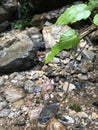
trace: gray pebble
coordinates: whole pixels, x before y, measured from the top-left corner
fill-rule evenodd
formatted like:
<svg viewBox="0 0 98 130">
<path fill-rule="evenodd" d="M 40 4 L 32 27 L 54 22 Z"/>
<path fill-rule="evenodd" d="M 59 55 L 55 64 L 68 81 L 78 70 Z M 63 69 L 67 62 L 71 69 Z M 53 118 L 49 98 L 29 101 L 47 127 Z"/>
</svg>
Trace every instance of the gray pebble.
<svg viewBox="0 0 98 130">
<path fill-rule="evenodd" d="M 9 109 L 4 109 L 0 111 L 0 118 L 5 117 L 7 117 L 9 115 L 10 111 Z"/>
<path fill-rule="evenodd" d="M 27 80 L 24 85 L 24 89 L 29 93 L 32 93 L 35 85 L 34 86 L 34 82 L 30 80 Z"/>
<path fill-rule="evenodd" d="M 35 93 L 41 92 L 42 88 L 38 86 L 35 86 L 33 90 Z"/>
</svg>

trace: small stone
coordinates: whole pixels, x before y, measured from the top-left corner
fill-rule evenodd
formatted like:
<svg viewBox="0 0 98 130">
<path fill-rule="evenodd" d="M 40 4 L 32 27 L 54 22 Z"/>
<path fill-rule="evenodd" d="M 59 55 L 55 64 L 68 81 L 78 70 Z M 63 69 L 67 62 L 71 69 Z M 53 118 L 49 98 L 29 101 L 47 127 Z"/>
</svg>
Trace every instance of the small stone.
<svg viewBox="0 0 98 130">
<path fill-rule="evenodd" d="M 15 109 L 9 113 L 8 118 L 14 118 L 20 116 L 22 112 L 20 112 L 22 111 L 18 109 L 18 110 Z"/>
<path fill-rule="evenodd" d="M 69 109 L 69 115 L 73 117 L 75 117 L 76 113 L 76 111 Z"/>
<path fill-rule="evenodd" d="M 48 82 L 44 83 L 42 85 L 42 91 L 41 92 L 43 96 L 45 93 L 50 93 L 54 90 L 54 86 L 52 84 Z"/>
<path fill-rule="evenodd" d="M 51 118 L 47 126 L 47 129 L 45 130 L 66 130 L 65 126 L 60 122 L 56 119 L 55 118 Z"/>
<path fill-rule="evenodd" d="M 7 117 L 9 115 L 10 111 L 9 109 L 4 109 L 0 111 L 0 118 Z"/>
<path fill-rule="evenodd" d="M 87 60 L 93 61 L 95 55 L 93 51 L 85 49 L 82 51 L 82 52 L 84 56 L 84 59 L 86 56 Z"/>
<path fill-rule="evenodd" d="M 93 112 L 92 115 L 92 119 L 98 119 L 98 114 Z"/>
<path fill-rule="evenodd" d="M 0 110 L 2 110 L 7 104 L 6 100 L 4 100 L 0 95 Z"/>
<path fill-rule="evenodd" d="M 78 78 L 81 80 L 87 80 L 88 79 L 87 75 L 79 74 L 78 73 Z"/>
<path fill-rule="evenodd" d="M 39 122 L 42 124 L 46 124 L 49 120 L 50 118 L 54 116 L 55 112 L 58 111 L 58 104 L 54 103 L 55 104 L 50 104 L 45 106 L 42 110 L 39 116 Z"/>
<path fill-rule="evenodd" d="M 49 99 L 50 96 L 49 93 L 45 93 L 47 94 L 44 94 L 43 98 L 45 101 Z"/>
<path fill-rule="evenodd" d="M 79 66 L 79 69 L 82 74 L 86 74 L 88 72 L 88 68 L 84 66 Z"/>
<path fill-rule="evenodd" d="M 40 107 L 33 108 L 31 111 L 30 109 L 28 113 L 30 120 L 38 119 L 39 115 L 42 110 L 42 109 L 41 105 Z"/>
<path fill-rule="evenodd" d="M 92 72 L 88 72 L 88 80 L 93 81 L 91 82 L 95 82 L 97 78 L 97 74 L 96 74 Z"/>
<path fill-rule="evenodd" d="M 82 49 L 85 45 L 86 47 L 87 42 L 83 40 L 81 40 L 79 45 Z"/>
<path fill-rule="evenodd" d="M 67 115 L 63 115 L 60 120 L 62 123 L 67 124 L 73 124 L 74 122 L 73 118 Z"/>
<path fill-rule="evenodd" d="M 35 86 L 33 90 L 34 94 L 35 93 L 41 92 L 42 88 L 38 86 Z"/>
<path fill-rule="evenodd" d="M 39 76 L 37 73 L 34 73 L 32 76 L 33 80 L 37 80 Z"/>
<path fill-rule="evenodd" d="M 42 79 L 40 79 L 36 81 L 36 85 L 38 86 L 42 85 Z"/>
<path fill-rule="evenodd" d="M 66 80 L 63 86 L 63 90 L 66 92 L 68 88 L 68 91 L 71 91 L 76 89 L 76 86 L 74 84 L 70 83 L 69 84 Z"/>
<path fill-rule="evenodd" d="M 24 99 L 19 99 L 19 100 L 13 103 L 13 106 L 16 108 L 18 108 L 24 104 Z"/>
<path fill-rule="evenodd" d="M 24 89 L 27 90 L 28 93 L 32 93 L 35 86 L 33 81 L 29 80 L 27 80 L 24 85 Z"/>
<path fill-rule="evenodd" d="M 25 125 L 25 116 L 23 115 L 19 115 L 18 118 L 15 119 L 14 124 L 14 125 L 23 126 Z"/>
<path fill-rule="evenodd" d="M 61 63 L 61 62 L 60 58 L 58 58 L 54 57 L 52 61 L 52 63 Z"/>
<path fill-rule="evenodd" d="M 81 118 L 88 118 L 88 114 L 84 112 L 79 112 L 75 115 Z"/>
<path fill-rule="evenodd" d="M 9 87 L 5 89 L 4 93 L 7 101 L 12 102 L 14 102 L 24 97 L 25 95 L 25 94 L 22 89 L 11 87 Z"/>
<path fill-rule="evenodd" d="M 80 54 L 76 59 L 78 60 L 76 61 L 81 61 L 82 57 Z"/>
<path fill-rule="evenodd" d="M 2 77 L 0 77 L 0 85 L 1 87 L 4 83 L 4 78 Z"/>
</svg>

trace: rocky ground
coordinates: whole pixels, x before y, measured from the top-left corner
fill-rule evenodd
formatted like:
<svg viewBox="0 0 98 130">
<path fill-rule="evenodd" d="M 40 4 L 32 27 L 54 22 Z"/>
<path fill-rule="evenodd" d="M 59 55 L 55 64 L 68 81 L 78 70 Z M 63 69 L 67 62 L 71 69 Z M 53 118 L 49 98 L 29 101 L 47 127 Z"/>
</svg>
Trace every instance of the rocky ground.
<svg viewBox="0 0 98 130">
<path fill-rule="evenodd" d="M 64 8 L 34 16 L 32 20 L 32 26 L 35 27 L 27 28 L 25 31 L 13 30 L 6 32 L 0 34 L 0 130 L 98 130 L 98 30 L 85 38 L 81 40 L 80 44 L 76 49 L 68 51 L 64 50 L 57 55 L 48 65 L 44 65 L 44 60 L 46 55 L 49 50 L 48 49 L 52 47 L 54 43 L 58 41 L 61 34 L 66 30 L 66 31 L 71 28 L 67 26 L 62 27 L 62 26 L 57 27 L 53 26 L 51 22 L 55 22 L 60 13 L 64 12 L 65 8 Z M 45 28 L 43 30 L 43 26 L 50 26 Z"/>
<path fill-rule="evenodd" d="M 63 51 L 56 56 L 48 65 L 44 65 L 36 64 L 34 68 L 28 71 L 16 72 L 9 74 L 5 74 L 0 77 L 0 130 L 59 130 L 62 126 L 62 130 L 98 130 L 98 66 L 98 46 L 85 40 L 81 40 L 81 42 L 78 48 L 72 51 Z M 37 53 L 39 60 L 43 62 L 47 51 L 38 51 Z M 73 56 L 79 53 L 81 54 L 74 60 Z M 54 126 L 53 127 L 54 123 L 57 127 L 58 122 L 60 124 L 59 128 Z M 59 102 L 65 97 L 66 97 L 63 102 Z M 53 121 L 48 122 L 51 117 Z M 70 83 L 68 86 L 68 81 Z M 83 49 L 82 51 L 81 53 L 81 49 Z M 55 122 L 53 123 L 50 122 Z"/>
</svg>

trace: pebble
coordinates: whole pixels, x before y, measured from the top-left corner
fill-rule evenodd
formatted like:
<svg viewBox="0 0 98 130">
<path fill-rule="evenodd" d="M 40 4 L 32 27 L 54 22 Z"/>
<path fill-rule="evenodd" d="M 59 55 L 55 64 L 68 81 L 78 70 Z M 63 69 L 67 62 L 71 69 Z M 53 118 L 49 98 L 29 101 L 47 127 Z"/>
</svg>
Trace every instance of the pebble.
<svg viewBox="0 0 98 130">
<path fill-rule="evenodd" d="M 0 85 L 1 87 L 4 83 L 4 78 L 2 77 L 0 77 Z"/>
<path fill-rule="evenodd" d="M 81 118 L 88 118 L 88 114 L 85 112 L 79 112 L 74 116 L 77 116 Z"/>
<path fill-rule="evenodd" d="M 81 80 L 88 80 L 88 79 L 87 75 L 79 74 L 78 73 L 78 78 Z"/>
<path fill-rule="evenodd" d="M 34 94 L 35 93 L 41 92 L 42 88 L 38 86 L 35 86 L 33 90 Z"/>
<path fill-rule="evenodd" d="M 14 108 L 20 108 L 23 104 L 24 106 L 24 99 L 20 99 L 16 101 L 12 104 Z"/>
<path fill-rule="evenodd" d="M 66 130 L 65 126 L 60 122 L 56 119 L 55 118 L 51 118 L 47 126 L 46 130 Z"/>
<path fill-rule="evenodd" d="M 50 93 L 54 90 L 54 86 L 49 82 L 45 82 L 47 83 L 43 83 L 42 86 L 42 91 L 41 92 L 43 96 L 45 93 Z"/>
<path fill-rule="evenodd" d="M 42 110 L 42 106 L 38 107 L 36 107 L 31 110 L 28 111 L 28 115 L 31 121 L 32 120 L 40 118 L 39 117 L 39 115 Z"/>
<path fill-rule="evenodd" d="M 24 84 L 24 88 L 30 95 L 30 93 L 34 93 L 33 92 L 35 85 L 33 81 L 29 80 L 28 80 L 27 81 L 26 80 Z"/>
<path fill-rule="evenodd" d="M 6 100 L 10 102 L 14 102 L 24 97 L 25 95 L 25 94 L 22 89 L 18 88 L 11 87 L 7 87 L 4 92 L 4 94 L 6 98 Z"/>
<path fill-rule="evenodd" d="M 93 61 L 95 55 L 93 51 L 85 49 L 82 51 L 82 52 L 85 58 L 86 56 L 87 60 Z"/>
<path fill-rule="evenodd" d="M 67 115 L 63 115 L 60 120 L 62 123 L 67 124 L 73 124 L 75 122 L 73 118 Z"/>
<path fill-rule="evenodd" d="M 0 118 L 7 117 L 9 115 L 10 111 L 9 109 L 4 109 L 0 111 Z"/>
<path fill-rule="evenodd" d="M 39 77 L 40 76 L 36 73 L 35 72 L 32 76 L 33 81 L 34 80 L 37 80 Z"/>
<path fill-rule="evenodd" d="M 54 116 L 56 110 L 58 110 L 58 104 L 54 103 L 55 104 L 50 104 L 45 106 L 42 110 L 39 116 L 39 122 L 42 124 L 46 124 L 49 120 L 50 118 Z"/>
<path fill-rule="evenodd" d="M 94 112 L 92 114 L 92 119 L 98 119 L 98 114 Z"/>
<path fill-rule="evenodd" d="M 6 108 L 7 103 L 5 99 L 4 100 L 2 96 L 0 96 L 0 110 L 2 110 L 5 106 Z"/>
<path fill-rule="evenodd" d="M 20 116 L 22 112 L 20 111 L 22 110 L 16 109 L 14 110 L 9 113 L 8 117 L 13 119 L 14 118 L 19 116 L 19 114 Z"/>
<path fill-rule="evenodd" d="M 76 86 L 74 84 L 70 83 L 70 85 L 66 80 L 63 86 L 63 90 L 66 92 L 68 88 L 68 91 L 71 91 L 76 89 Z"/>
</svg>

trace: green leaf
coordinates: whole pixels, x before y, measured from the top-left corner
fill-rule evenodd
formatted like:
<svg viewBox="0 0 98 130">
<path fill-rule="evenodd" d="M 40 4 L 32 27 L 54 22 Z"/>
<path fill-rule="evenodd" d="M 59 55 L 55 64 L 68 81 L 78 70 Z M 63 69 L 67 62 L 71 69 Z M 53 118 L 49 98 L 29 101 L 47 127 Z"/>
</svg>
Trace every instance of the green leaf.
<svg viewBox="0 0 98 130">
<path fill-rule="evenodd" d="M 73 23 L 77 21 L 79 21 L 83 19 L 86 19 L 90 16 L 91 12 L 86 8 L 89 7 L 85 4 L 77 4 L 79 5 L 74 5 L 69 8 L 67 8 L 65 12 L 62 14 L 61 15 L 57 20 L 55 24 L 58 25 L 64 25 Z"/>
<path fill-rule="evenodd" d="M 98 12 L 94 17 L 93 22 L 94 24 L 98 26 Z"/>
<path fill-rule="evenodd" d="M 88 9 L 91 11 L 97 7 L 98 7 L 98 0 L 89 0 L 88 5 Z"/>
<path fill-rule="evenodd" d="M 49 54 L 46 58 L 45 60 L 45 64 L 49 63 L 49 61 L 51 61 L 54 57 L 56 55 L 61 51 L 64 49 L 68 50 L 74 48 L 79 44 L 80 40 L 80 38 L 79 37 L 73 29 L 71 29 L 68 31 L 63 33 L 60 38 L 59 42 L 55 45 L 54 46 Z"/>
</svg>

